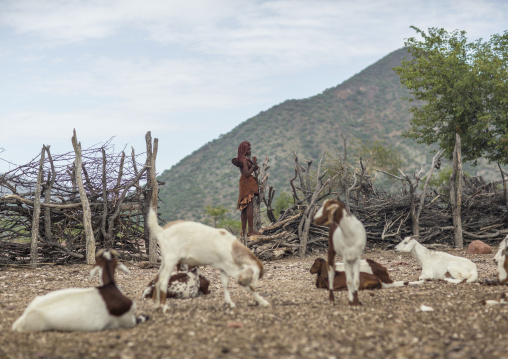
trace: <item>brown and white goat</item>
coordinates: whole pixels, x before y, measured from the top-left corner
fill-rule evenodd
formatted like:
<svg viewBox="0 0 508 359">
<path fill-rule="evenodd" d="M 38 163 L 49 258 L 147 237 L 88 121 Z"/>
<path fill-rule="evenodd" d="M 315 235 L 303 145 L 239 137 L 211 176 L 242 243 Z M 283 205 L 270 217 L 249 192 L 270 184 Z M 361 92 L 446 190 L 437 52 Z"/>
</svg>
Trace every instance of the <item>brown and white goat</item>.
<svg viewBox="0 0 508 359">
<path fill-rule="evenodd" d="M 381 264 L 370 259 L 360 261 L 360 285 L 359 290 L 398 287 L 410 285 L 416 285 L 423 284 L 424 281 L 411 282 L 403 281 L 393 281 L 389 276 L 387 268 L 382 265 Z M 310 269 L 311 274 L 317 274 L 316 283 L 316 288 L 328 288 L 328 265 L 327 261 L 321 258 L 317 258 Z M 335 266 L 334 291 L 343 290 L 347 289 L 347 284 L 344 269 L 344 264 L 337 262 Z"/>
<path fill-rule="evenodd" d="M 14 322 L 11 330 L 23 332 L 53 330 L 70 331 L 96 331 L 108 329 L 131 328 L 139 322 L 145 321 L 146 317 L 136 318 L 135 314 L 136 306 L 134 302 L 122 294 L 116 285 L 114 278 L 114 270 L 118 263 L 117 258 L 118 254 L 115 250 L 109 251 L 100 250 L 96 256 L 96 266 L 100 267 L 103 286 L 91 288 L 70 288 L 51 292 L 43 296 L 36 297 L 25 310 L 21 317 Z M 92 270 L 91 277 L 98 271 Z"/>
<path fill-rule="evenodd" d="M 161 252 L 161 266 L 158 273 L 158 278 L 155 284 L 154 299 L 158 306 L 163 305 L 163 311 L 167 310 L 166 301 L 167 289 L 171 274 L 177 264 L 200 265 L 210 265 L 220 271 L 222 285 L 223 285 L 225 301 L 232 309 L 236 306 L 231 299 L 227 288 L 228 282 L 228 276 L 235 278 L 239 284 L 248 290 L 260 306 L 266 307 L 270 304 L 254 290 L 258 280 L 262 277 L 263 271 L 262 263 L 249 249 L 239 242 L 235 236 L 223 229 L 214 228 L 200 223 L 189 221 L 180 221 L 164 228 L 159 225 L 155 211 L 151 207 L 148 218 L 148 225 L 151 233 L 158 241 Z"/>
<path fill-rule="evenodd" d="M 356 306 L 361 305 L 358 298 L 358 292 L 360 285 L 360 264 L 361 256 L 366 244 L 366 232 L 362 223 L 353 215 L 348 211 L 342 202 L 335 200 L 325 200 L 323 204 L 314 216 L 314 220 L 317 225 L 329 225 L 328 264 L 329 292 L 329 298 L 330 302 L 334 303 L 333 285 L 334 285 L 335 270 L 334 265 L 336 252 L 342 255 L 345 267 L 346 280 L 348 291 L 348 299 L 349 305 Z"/>
<path fill-rule="evenodd" d="M 210 281 L 200 273 L 200 269 L 196 266 L 189 270 L 181 271 L 172 274 L 169 281 L 166 297 L 176 299 L 186 299 L 193 298 L 210 293 L 209 289 Z M 141 298 L 152 298 L 154 293 L 153 293 L 158 277 L 153 278 L 143 292 Z"/>
</svg>

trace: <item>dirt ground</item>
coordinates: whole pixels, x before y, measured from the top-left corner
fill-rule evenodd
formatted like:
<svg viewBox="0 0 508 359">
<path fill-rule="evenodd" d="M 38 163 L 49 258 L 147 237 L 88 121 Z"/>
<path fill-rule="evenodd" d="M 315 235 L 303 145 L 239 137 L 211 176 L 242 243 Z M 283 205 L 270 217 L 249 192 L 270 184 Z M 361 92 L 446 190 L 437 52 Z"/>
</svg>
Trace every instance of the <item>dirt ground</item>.
<svg viewBox="0 0 508 359">
<path fill-rule="evenodd" d="M 150 320 L 131 329 L 88 333 L 70 332 L 13 333 L 10 327 L 35 296 L 68 287 L 88 287 L 98 284 L 88 280 L 90 265 L 44 266 L 35 270 L 15 268 L 0 268 L 0 358 L 123 358 L 336 358 L 508 358 L 508 305 L 485 306 L 480 302 L 484 299 L 500 299 L 501 293 L 508 292 L 508 287 L 494 287 L 477 284 L 451 284 L 444 282 L 428 282 L 421 286 L 386 289 L 359 292 L 362 305 L 359 309 L 352 309 L 346 305 L 346 292 L 337 293 L 335 307 L 329 304 L 327 291 L 316 288 L 309 269 L 316 256 L 326 257 L 324 253 L 316 253 L 303 258 L 294 258 L 264 263 L 266 273 L 259 283 L 258 292 L 272 304 L 270 308 L 259 308 L 248 294 L 232 280 L 229 287 L 237 308 L 232 310 L 225 307 L 218 272 L 210 268 L 204 268 L 203 272 L 211 282 L 211 295 L 185 300 L 172 300 L 170 309 L 164 314 L 154 309 L 151 301 L 139 299 L 141 293 L 157 269 L 141 269 L 138 263 L 125 263 L 130 270 L 130 274 L 118 273 L 117 281 L 127 296 L 136 299 L 138 312 L 150 315 Z M 366 250 L 363 257 L 377 260 L 388 268 L 393 280 L 417 280 L 420 268 L 411 255 L 379 250 Z M 464 251 L 449 251 L 454 254 L 470 258 L 478 265 L 480 280 L 495 278 L 496 268 L 491 255 L 466 255 Z M 434 311 L 421 311 L 421 305 L 430 306 Z"/>
</svg>

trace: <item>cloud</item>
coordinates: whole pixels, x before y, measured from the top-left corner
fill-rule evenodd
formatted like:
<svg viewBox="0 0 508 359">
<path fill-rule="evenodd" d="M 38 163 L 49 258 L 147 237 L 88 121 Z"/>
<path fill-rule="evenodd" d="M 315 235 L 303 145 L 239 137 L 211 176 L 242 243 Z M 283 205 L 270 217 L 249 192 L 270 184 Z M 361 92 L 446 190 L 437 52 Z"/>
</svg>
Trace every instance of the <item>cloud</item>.
<svg viewBox="0 0 508 359">
<path fill-rule="evenodd" d="M 287 99 L 309 97 L 340 83 L 387 54 L 403 46 L 404 38 L 414 35 L 410 24 L 425 30 L 429 27 L 444 27 L 448 30 L 465 29 L 472 38 L 486 38 L 505 29 L 508 15 L 508 4 L 503 1 L 373 0 L 362 1 L 330 0 L 189 0 L 185 1 L 135 0 L 86 1 L 36 0 L 2 0 L 0 6 L 0 95 L 4 101 L 0 110 L 1 140 L 3 147 L 21 138 L 28 143 L 33 140 L 39 151 L 40 137 L 49 142 L 65 138 L 77 127 L 81 138 L 97 136 L 137 136 L 148 129 L 165 133 L 190 134 L 188 141 L 178 139 L 194 151 L 205 135 L 196 136 L 192 129 L 206 129 L 206 135 L 224 133 L 255 114 Z M 209 123 L 212 117 L 218 123 Z"/>
</svg>

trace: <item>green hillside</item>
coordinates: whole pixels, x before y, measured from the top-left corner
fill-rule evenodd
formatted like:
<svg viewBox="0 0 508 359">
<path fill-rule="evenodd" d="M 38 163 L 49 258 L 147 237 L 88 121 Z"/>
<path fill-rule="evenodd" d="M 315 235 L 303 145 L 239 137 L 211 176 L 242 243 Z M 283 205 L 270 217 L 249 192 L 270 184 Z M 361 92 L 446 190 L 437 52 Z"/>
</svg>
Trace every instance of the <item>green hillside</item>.
<svg viewBox="0 0 508 359">
<path fill-rule="evenodd" d="M 428 148 L 417 144 L 412 140 L 401 136 L 402 131 L 409 127 L 408 103 L 400 99 L 408 94 L 406 89 L 402 88 L 398 78 L 392 68 L 399 65 L 401 60 L 407 53 L 405 49 L 400 49 L 388 55 L 345 82 L 320 94 L 307 99 L 286 101 L 245 121 L 226 134 L 206 144 L 201 148 L 183 159 L 169 170 L 165 170 L 157 179 L 166 183 L 160 190 L 162 218 L 166 220 L 183 219 L 201 220 L 206 205 L 215 206 L 221 204 L 230 209 L 232 214 L 236 207 L 239 173 L 238 169 L 231 164 L 231 158 L 236 157 L 237 145 L 246 139 L 252 144 L 252 154 L 261 160 L 268 156 L 270 160 L 270 184 L 276 188 L 276 193 L 289 192 L 289 180 L 294 174 L 294 150 L 298 153 L 300 159 L 318 160 L 324 151 L 331 152 L 342 143 L 340 132 L 346 134 L 349 144 L 355 138 L 372 141 L 383 140 L 395 146 L 409 160 L 407 164 L 414 168 L 431 159 Z"/>
</svg>

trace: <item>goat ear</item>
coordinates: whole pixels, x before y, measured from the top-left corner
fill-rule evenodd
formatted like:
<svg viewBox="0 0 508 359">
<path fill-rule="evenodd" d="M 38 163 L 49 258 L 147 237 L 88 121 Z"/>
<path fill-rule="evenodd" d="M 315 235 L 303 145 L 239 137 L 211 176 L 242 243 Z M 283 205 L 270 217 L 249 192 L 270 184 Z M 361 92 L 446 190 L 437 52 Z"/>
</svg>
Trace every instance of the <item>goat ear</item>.
<svg viewBox="0 0 508 359">
<path fill-rule="evenodd" d="M 117 250 L 113 249 L 111 249 L 110 252 L 112 255 L 118 258 L 119 256 L 119 252 Z"/>
<path fill-rule="evenodd" d="M 334 217 L 335 213 L 339 207 L 339 205 L 337 204 L 332 204 L 327 207 L 328 214 L 328 219 L 327 224 L 334 222 Z"/>
<path fill-rule="evenodd" d="M 122 263 L 118 263 L 117 268 L 128 274 L 130 273 L 129 269 Z"/>
<path fill-rule="evenodd" d="M 100 277 L 102 273 L 101 274 L 102 268 L 98 266 L 96 266 L 91 269 L 90 274 L 89 280 L 93 280 L 94 277 L 97 273 L 99 276 Z"/>
</svg>

